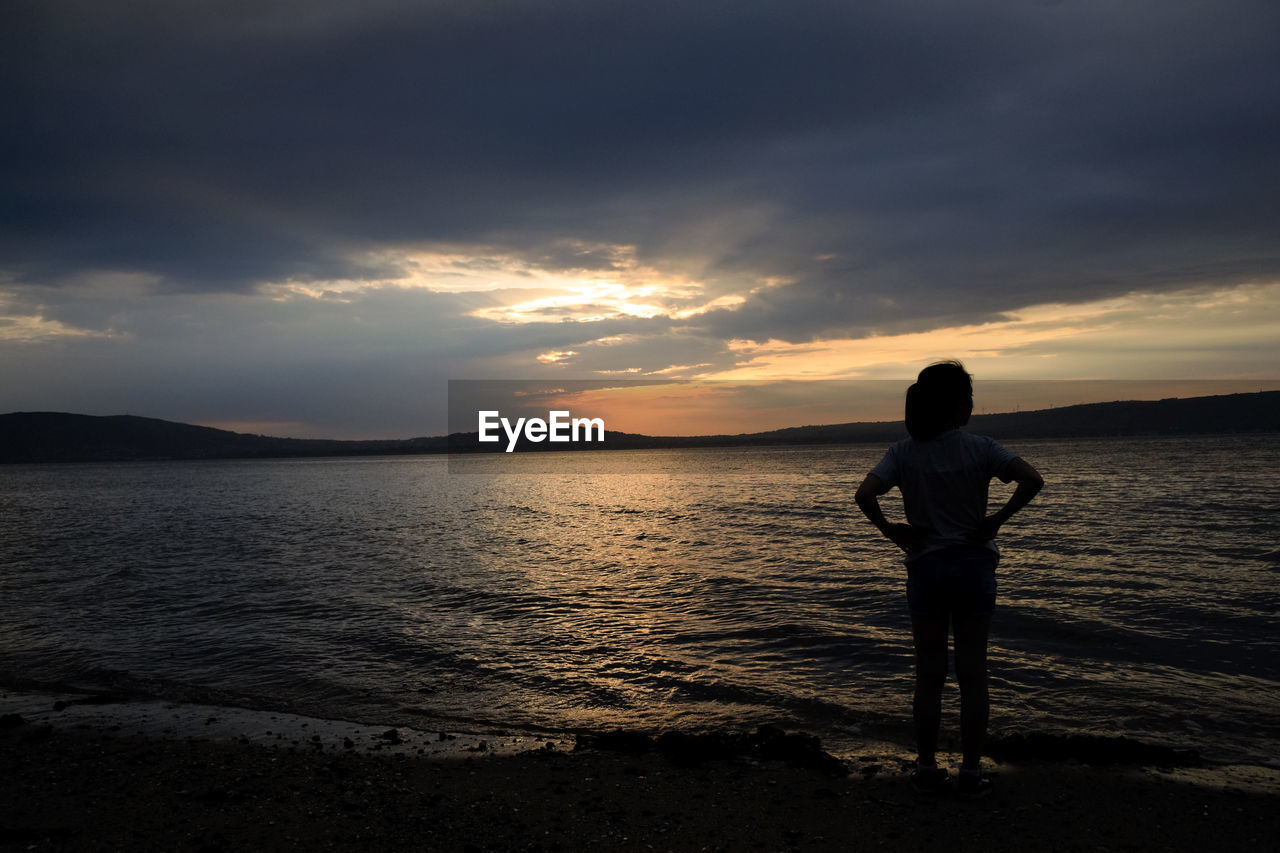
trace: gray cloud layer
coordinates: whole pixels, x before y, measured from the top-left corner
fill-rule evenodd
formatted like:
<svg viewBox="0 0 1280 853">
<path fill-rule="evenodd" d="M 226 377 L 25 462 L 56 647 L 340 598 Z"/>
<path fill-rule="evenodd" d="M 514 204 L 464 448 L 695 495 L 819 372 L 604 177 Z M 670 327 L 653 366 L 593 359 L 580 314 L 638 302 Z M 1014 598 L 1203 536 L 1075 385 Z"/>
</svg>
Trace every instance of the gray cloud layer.
<svg viewBox="0 0 1280 853">
<path fill-rule="evenodd" d="M 1280 9 L 1274 2 L 774 2 L 297 2 L 160 4 L 33 0 L 6 4 L 0 35 L 0 273 L 51 317 L 94 322 L 59 289 L 89 270 L 146 274 L 160 293 L 249 292 L 266 280 L 395 277 L 373 257 L 384 247 L 437 243 L 490 245 L 548 266 L 583 264 L 546 248 L 566 239 L 635 245 L 641 263 L 695 274 L 725 292 L 773 276 L 792 283 L 757 292 L 745 305 L 684 320 L 687 335 L 799 341 L 984 319 L 1020 306 L 1148 289 L 1275 279 L 1280 268 L 1280 65 L 1275 58 Z M 562 347 L 610 333 L 551 323 L 518 331 L 471 327 L 466 350 L 514 351 L 537 339 Z M 669 329 L 638 319 L 615 332 Z"/>
</svg>

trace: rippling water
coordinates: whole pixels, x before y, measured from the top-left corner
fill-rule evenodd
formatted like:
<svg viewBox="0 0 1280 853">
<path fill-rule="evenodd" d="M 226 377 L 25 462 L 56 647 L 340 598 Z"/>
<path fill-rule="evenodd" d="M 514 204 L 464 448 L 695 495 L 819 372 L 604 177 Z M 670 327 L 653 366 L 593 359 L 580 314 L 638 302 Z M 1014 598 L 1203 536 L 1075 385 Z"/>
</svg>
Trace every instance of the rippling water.
<svg viewBox="0 0 1280 853">
<path fill-rule="evenodd" d="M 893 551 L 857 513 L 851 491 L 884 451 L 879 445 L 512 455 L 451 471 L 444 457 L 0 467 L 0 680 L 95 686 L 389 724 L 527 726 L 547 730 L 743 726 L 771 722 L 815 732 L 836 749 L 856 733 L 905 738 L 911 679 L 903 568 Z M 1280 759 L 1280 643 L 1276 629 L 1280 570 L 1280 435 L 1249 437 L 1010 442 L 1043 471 L 1049 484 L 1035 503 L 1001 532 L 1000 602 L 992 637 L 993 726 L 1124 734 L 1197 746 L 1211 756 L 1253 760 Z"/>
</svg>

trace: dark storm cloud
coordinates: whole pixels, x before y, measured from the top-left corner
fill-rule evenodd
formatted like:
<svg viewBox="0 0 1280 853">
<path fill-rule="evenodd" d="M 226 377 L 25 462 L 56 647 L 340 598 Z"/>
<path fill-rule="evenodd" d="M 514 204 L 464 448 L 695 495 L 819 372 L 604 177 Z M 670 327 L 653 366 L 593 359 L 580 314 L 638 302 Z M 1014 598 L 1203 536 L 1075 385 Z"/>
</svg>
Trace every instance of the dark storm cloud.
<svg viewBox="0 0 1280 853">
<path fill-rule="evenodd" d="M 245 290 L 267 280 L 395 277 L 397 269 L 366 259 L 384 247 L 436 243 L 495 247 L 555 268 L 617 263 L 599 244 L 634 244 L 641 263 L 697 269 L 715 289 L 744 291 L 769 276 L 791 283 L 757 292 L 741 309 L 692 318 L 688 324 L 712 336 L 801 339 L 986 318 L 1029 303 L 1105 296 L 1130 290 L 1274 278 L 1280 268 L 1278 187 L 1280 7 L 1271 2 L 1173 3 L 721 3 L 82 3 L 44 1 L 6 4 L 0 106 L 0 269 L 18 282 L 50 286 L 89 269 L 152 274 L 168 289 Z"/>
</svg>

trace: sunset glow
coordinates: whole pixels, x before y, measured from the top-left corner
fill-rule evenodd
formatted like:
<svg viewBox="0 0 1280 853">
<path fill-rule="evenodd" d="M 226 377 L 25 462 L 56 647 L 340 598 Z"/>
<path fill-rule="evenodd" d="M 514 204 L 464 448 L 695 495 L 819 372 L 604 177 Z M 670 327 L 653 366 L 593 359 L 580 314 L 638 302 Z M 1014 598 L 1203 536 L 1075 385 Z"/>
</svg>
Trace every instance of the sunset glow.
<svg viewBox="0 0 1280 853">
<path fill-rule="evenodd" d="M 960 358 L 978 375 L 1007 379 L 1135 379 L 1275 378 L 1275 366 L 1265 354 L 1280 332 L 1280 283 L 1215 290 L 1196 290 L 1167 294 L 1136 294 L 1089 303 L 1044 305 L 1008 312 L 1005 320 L 917 333 L 822 341 L 808 344 L 729 342 L 739 362 L 734 368 L 701 376 L 726 380 L 910 377 L 922 364 L 945 358 Z M 1244 351 L 1254 347 L 1260 357 L 1226 366 L 1218 353 L 1222 348 Z"/>
</svg>

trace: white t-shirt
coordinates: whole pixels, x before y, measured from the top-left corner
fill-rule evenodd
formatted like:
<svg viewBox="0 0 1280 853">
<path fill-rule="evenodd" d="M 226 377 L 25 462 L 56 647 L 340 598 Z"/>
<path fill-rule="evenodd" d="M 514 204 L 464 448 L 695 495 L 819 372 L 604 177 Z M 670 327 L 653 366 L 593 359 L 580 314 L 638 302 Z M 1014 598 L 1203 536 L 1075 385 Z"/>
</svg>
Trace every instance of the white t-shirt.
<svg viewBox="0 0 1280 853">
<path fill-rule="evenodd" d="M 1004 468 L 1016 455 L 988 437 L 974 435 L 959 429 L 952 429 L 927 442 L 908 438 L 894 444 L 871 472 L 889 487 L 898 486 L 902 494 L 908 524 L 929 530 L 923 549 L 911 555 L 910 559 L 941 548 L 972 543 L 967 538 L 987 515 L 989 481 L 997 475 L 1006 483 L 1010 478 L 1001 476 Z M 995 542 L 989 541 L 987 546 L 996 551 Z"/>
</svg>

